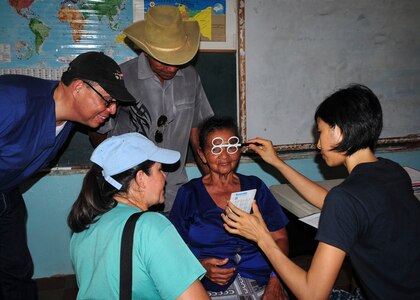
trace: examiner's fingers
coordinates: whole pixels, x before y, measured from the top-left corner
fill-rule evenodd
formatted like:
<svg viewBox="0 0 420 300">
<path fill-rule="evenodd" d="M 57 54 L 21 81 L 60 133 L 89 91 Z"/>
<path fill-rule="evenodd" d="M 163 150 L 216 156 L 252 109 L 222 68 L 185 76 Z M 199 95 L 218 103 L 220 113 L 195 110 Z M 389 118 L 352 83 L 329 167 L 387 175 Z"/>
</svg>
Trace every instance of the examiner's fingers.
<svg viewBox="0 0 420 300">
<path fill-rule="evenodd" d="M 223 225 L 224 229 L 228 232 L 232 234 L 238 234 L 238 230 L 236 228 L 232 227 L 229 225 L 228 224 L 225 219 L 223 218 L 224 216 L 222 215 L 223 220 L 224 219 L 225 223 Z"/>
<path fill-rule="evenodd" d="M 257 204 L 256 200 L 253 200 L 252 205 L 252 209 L 254 214 L 257 215 L 261 215 L 260 210 L 259 212 L 259 208 Z"/>
<path fill-rule="evenodd" d="M 249 141 L 247 142 L 254 142 L 259 143 L 265 145 L 263 144 L 268 144 L 272 142 L 270 140 L 258 137 L 255 138 L 247 140 Z"/>
<path fill-rule="evenodd" d="M 260 144 L 257 146 L 254 144 L 250 144 L 253 145 L 257 148 L 260 149 L 268 148 L 272 146 L 272 141 L 270 140 L 257 137 L 257 138 L 247 140 L 249 141 L 248 142 L 252 143 L 256 143 Z"/>
<path fill-rule="evenodd" d="M 224 222 L 229 226 L 233 228 L 235 227 L 236 222 L 234 221 L 228 216 L 227 215 L 222 213 L 221 216 Z"/>
</svg>

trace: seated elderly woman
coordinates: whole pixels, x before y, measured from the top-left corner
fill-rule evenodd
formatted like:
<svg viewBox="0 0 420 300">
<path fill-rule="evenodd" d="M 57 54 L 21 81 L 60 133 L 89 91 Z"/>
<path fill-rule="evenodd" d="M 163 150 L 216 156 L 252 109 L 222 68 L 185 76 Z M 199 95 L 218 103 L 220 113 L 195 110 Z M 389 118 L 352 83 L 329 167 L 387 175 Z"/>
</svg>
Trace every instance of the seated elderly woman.
<svg viewBox="0 0 420 300">
<path fill-rule="evenodd" d="M 93 165 L 85 177 L 80 195 L 72 207 L 68 220 L 69 226 L 74 231 L 70 244 L 70 255 L 74 267 L 79 288 L 77 299 L 118 299 L 120 295 L 120 252 L 123 229 L 128 219 L 135 213 L 147 211 L 150 206 L 164 201 L 163 193 L 166 176 L 161 167 L 161 163 L 174 163 L 179 160 L 180 154 L 175 151 L 159 148 L 145 137 L 137 133 L 128 133 L 107 139 L 96 148 L 91 157 Z M 199 280 L 206 272 L 183 241 L 171 223 L 163 215 L 153 212 L 146 212 L 135 224 L 132 252 L 132 299 L 177 299 L 183 300 L 210 299 Z M 122 279 L 122 283 L 130 281 Z M 130 291 L 127 283 L 127 290 L 122 291 Z"/>
<path fill-rule="evenodd" d="M 225 295 L 229 295 L 229 299 L 234 299 L 231 295 L 245 295 L 251 293 L 254 297 L 245 299 L 253 299 L 260 298 L 264 293 L 264 299 L 287 299 L 285 292 L 271 265 L 255 244 L 248 241 L 236 235 L 229 234 L 223 227 L 221 216 L 232 193 L 245 190 L 256 189 L 256 200 L 273 238 L 281 249 L 286 253 L 288 252 L 288 237 L 285 228 L 288 221 L 280 206 L 265 184 L 258 178 L 254 176 L 247 176 L 235 173 L 241 154 L 237 127 L 232 119 L 211 117 L 200 126 L 199 146 L 198 153 L 201 159 L 209 167 L 209 173 L 201 178 L 194 179 L 183 185 L 179 190 L 169 217 L 186 243 L 207 271 L 206 277 L 202 281 L 205 288 L 213 299 Z"/>
</svg>

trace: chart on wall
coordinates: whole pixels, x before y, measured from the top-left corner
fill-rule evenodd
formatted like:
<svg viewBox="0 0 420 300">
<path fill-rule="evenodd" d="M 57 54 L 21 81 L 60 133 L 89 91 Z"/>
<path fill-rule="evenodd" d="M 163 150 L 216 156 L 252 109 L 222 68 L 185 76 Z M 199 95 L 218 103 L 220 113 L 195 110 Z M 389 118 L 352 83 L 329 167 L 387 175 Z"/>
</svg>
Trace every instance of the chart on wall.
<svg viewBox="0 0 420 300">
<path fill-rule="evenodd" d="M 199 23 L 202 41 L 222 42 L 226 42 L 226 0 L 190 0 L 186 1 L 172 0 L 144 0 L 144 13 L 151 7 L 161 5 L 170 5 L 178 7 L 184 20 L 194 20 Z M 140 15 L 139 18 L 143 18 Z"/>
<path fill-rule="evenodd" d="M 131 49 L 124 44 L 122 30 L 133 22 L 133 0 L 104 0 L 100 1 L 86 0 L 66 0 L 62 1 L 42 0 L 9 0 L 0 2 L 0 70 L 4 73 L 23 72 L 54 72 L 58 69 L 66 67 L 69 61 L 79 54 L 88 51 L 102 51 L 120 63 L 135 55 Z M 49 74 L 52 78 L 55 74 Z"/>
</svg>

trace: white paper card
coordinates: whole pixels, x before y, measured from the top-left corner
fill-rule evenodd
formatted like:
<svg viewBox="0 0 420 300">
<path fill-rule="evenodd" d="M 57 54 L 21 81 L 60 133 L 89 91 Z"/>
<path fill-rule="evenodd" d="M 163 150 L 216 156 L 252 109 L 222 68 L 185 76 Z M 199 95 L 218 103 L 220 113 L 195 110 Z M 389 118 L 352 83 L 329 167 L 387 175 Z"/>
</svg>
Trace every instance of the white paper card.
<svg viewBox="0 0 420 300">
<path fill-rule="evenodd" d="M 249 213 L 251 210 L 252 206 L 252 202 L 255 198 L 256 193 L 256 189 L 251 189 L 253 190 L 249 190 L 237 192 L 231 194 L 230 202 L 240 209 Z"/>
<path fill-rule="evenodd" d="M 320 215 L 320 213 L 317 213 L 310 215 L 299 219 L 299 220 L 312 226 L 316 228 L 318 228 L 319 221 Z"/>
</svg>

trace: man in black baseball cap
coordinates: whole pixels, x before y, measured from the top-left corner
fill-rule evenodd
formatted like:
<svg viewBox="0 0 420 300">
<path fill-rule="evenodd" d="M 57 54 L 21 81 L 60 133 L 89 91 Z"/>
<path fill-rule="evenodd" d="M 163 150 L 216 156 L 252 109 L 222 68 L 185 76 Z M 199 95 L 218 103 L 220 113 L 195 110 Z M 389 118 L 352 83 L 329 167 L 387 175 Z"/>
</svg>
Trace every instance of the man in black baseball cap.
<svg viewBox="0 0 420 300">
<path fill-rule="evenodd" d="M 0 75 L 0 225 L 0 299 L 37 299 L 36 286 L 32 279 L 33 271 L 33 264 L 26 240 L 26 223 L 27 213 L 24 201 L 19 186 L 41 169 L 46 167 L 57 154 L 70 135 L 74 123 L 80 123 L 93 128 L 100 126 L 111 115 L 115 114 L 117 102 L 132 103 L 136 101 L 126 88 L 121 70 L 115 61 L 101 52 L 88 52 L 75 57 L 59 82 L 21 75 Z"/>
<path fill-rule="evenodd" d="M 71 62 L 67 71 L 63 73 L 63 78 L 73 79 L 76 78 L 90 80 L 98 84 L 115 99 L 122 102 L 137 102 L 134 98 L 127 90 L 124 84 L 123 75 L 119 66 L 115 61 L 101 52 L 88 52 L 80 55 Z"/>
</svg>

